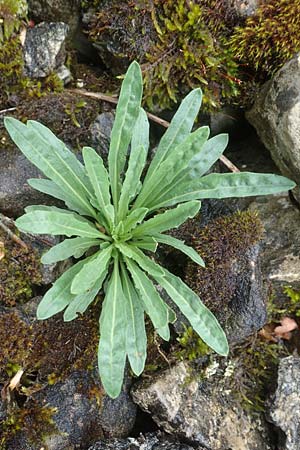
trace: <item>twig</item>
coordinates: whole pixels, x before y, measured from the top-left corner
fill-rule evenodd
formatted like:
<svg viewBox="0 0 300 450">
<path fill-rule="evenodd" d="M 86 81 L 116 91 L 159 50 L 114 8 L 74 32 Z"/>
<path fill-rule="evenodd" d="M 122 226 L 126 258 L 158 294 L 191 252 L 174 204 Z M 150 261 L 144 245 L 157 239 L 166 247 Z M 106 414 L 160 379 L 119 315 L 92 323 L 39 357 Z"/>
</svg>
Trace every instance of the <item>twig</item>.
<svg viewBox="0 0 300 450">
<path fill-rule="evenodd" d="M 8 221 L 7 220 L 4 215 L 0 213 L 0 228 L 2 228 L 12 240 L 18 244 L 25 249 L 28 250 L 28 246 L 16 235 L 4 224 L 4 221 Z"/>
<path fill-rule="evenodd" d="M 7 112 L 13 111 L 17 109 L 16 107 L 12 107 L 10 108 L 5 109 L 1 110 L 0 109 L 0 114 L 3 114 Z"/>
<path fill-rule="evenodd" d="M 118 104 L 118 98 L 104 94 L 91 92 L 85 90 L 79 89 L 70 89 L 67 91 L 81 95 L 92 98 L 105 101 L 114 104 Z M 235 172 L 241 172 L 228 158 L 221 154 L 220 160 L 230 171 Z M 147 113 L 148 118 L 153 121 L 166 128 L 168 128 L 170 124 L 169 122 L 151 113 Z"/>
</svg>

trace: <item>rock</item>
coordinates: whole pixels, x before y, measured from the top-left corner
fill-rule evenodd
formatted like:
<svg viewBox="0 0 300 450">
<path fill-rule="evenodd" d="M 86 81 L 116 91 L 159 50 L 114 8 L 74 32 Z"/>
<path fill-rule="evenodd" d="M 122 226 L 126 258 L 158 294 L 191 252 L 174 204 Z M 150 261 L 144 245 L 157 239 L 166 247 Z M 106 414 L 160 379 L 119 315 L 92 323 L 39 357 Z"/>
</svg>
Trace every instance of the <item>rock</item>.
<svg viewBox="0 0 300 450">
<path fill-rule="evenodd" d="M 300 113 L 300 52 L 290 61 L 285 64 L 275 75 L 272 80 L 268 81 L 262 88 L 252 108 L 247 115 L 248 120 L 256 129 L 259 136 L 264 144 L 271 153 L 273 159 L 283 174 L 299 183 L 300 175 Z M 295 196 L 300 202 L 300 192 L 299 187 L 295 189 Z"/>
<path fill-rule="evenodd" d="M 261 1 L 262 0 L 227 0 L 228 7 L 236 14 L 238 18 L 243 19 L 244 19 L 250 16 L 254 15 Z"/>
<path fill-rule="evenodd" d="M 64 64 L 66 54 L 65 53 L 64 43 L 68 32 L 68 26 L 64 23 L 60 22 L 56 23 L 42 23 L 28 29 L 27 32 L 23 50 L 24 56 L 24 71 L 25 75 L 34 78 L 39 78 L 48 76 L 52 72 L 59 68 Z"/>
<path fill-rule="evenodd" d="M 103 112 L 96 117 L 95 121 L 91 124 L 90 128 L 92 147 L 97 151 L 106 164 L 108 156 L 110 141 L 110 136 L 113 125 L 114 119 L 114 112 Z"/>
<path fill-rule="evenodd" d="M 64 85 L 66 85 L 72 81 L 72 76 L 70 70 L 65 65 L 61 65 L 56 71 L 56 73 L 61 80 L 63 81 Z"/>
<path fill-rule="evenodd" d="M 297 290 L 300 290 L 300 211 L 291 201 L 287 192 L 279 195 L 258 197 L 249 205 L 249 209 L 258 212 L 264 226 L 265 231 L 262 242 L 261 259 L 262 270 L 264 278 L 267 282 L 272 284 L 272 287 L 276 293 L 276 299 L 283 297 L 283 286 L 288 285 Z"/>
<path fill-rule="evenodd" d="M 87 450 L 192 450 L 196 448 L 188 446 L 190 445 L 183 444 L 175 440 L 170 437 L 159 432 L 157 433 L 149 433 L 144 436 L 142 435 L 137 438 L 119 439 L 115 439 L 107 441 L 101 441 L 96 443 L 91 447 Z M 196 450 L 205 450 L 201 447 L 197 446 Z"/>
<path fill-rule="evenodd" d="M 242 409 L 238 404 L 233 402 L 231 395 L 222 390 L 219 384 L 211 380 L 201 380 L 198 374 L 193 376 L 191 367 L 186 362 L 181 362 L 157 375 L 150 380 L 137 384 L 132 391 L 133 399 L 142 409 L 151 414 L 155 422 L 164 430 L 190 442 L 194 445 L 200 445 L 210 450 L 225 450 L 229 449 L 240 450 L 265 450 L 270 449 L 265 425 L 261 416 L 254 417 L 248 412 Z"/>
<path fill-rule="evenodd" d="M 36 22 L 65 22 L 68 26 L 68 32 L 71 38 L 78 25 L 80 18 L 80 0 L 28 0 L 29 17 Z"/>
<path fill-rule="evenodd" d="M 64 324 L 61 316 L 42 321 L 36 321 L 36 308 L 40 298 L 35 298 L 20 308 L 0 308 L 0 336 L 2 344 L 0 351 L 0 384 L 5 384 L 10 379 L 4 369 L 11 358 L 17 366 L 24 367 L 24 379 L 31 378 L 29 390 L 24 391 L 21 404 L 11 405 L 11 413 L 19 425 L 19 433 L 4 434 L 9 440 L 8 450 L 22 450 L 30 444 L 31 450 L 39 450 L 44 446 L 49 450 L 60 450 L 85 448 L 102 438 L 128 437 L 135 423 L 137 408 L 129 394 L 131 379 L 127 375 L 120 396 L 113 401 L 106 395 L 101 384 L 95 360 L 98 339 L 98 321 L 92 311 L 86 313 L 84 317 Z M 21 378 L 20 390 L 23 385 Z"/>
<path fill-rule="evenodd" d="M 270 420 L 285 433 L 285 439 L 282 439 L 283 442 L 279 445 L 278 450 L 300 450 L 300 357 L 289 356 L 281 360 L 279 365 L 277 389 L 275 394 L 270 403 Z"/>
<path fill-rule="evenodd" d="M 263 326 L 266 321 L 266 293 L 264 288 L 260 264 L 260 251 L 259 242 L 262 236 L 262 225 L 255 213 L 239 212 L 232 214 L 232 210 L 238 205 L 234 202 L 218 202 L 210 201 L 204 203 L 200 215 L 185 224 L 173 233 L 175 237 L 185 240 L 188 245 L 193 246 L 204 259 L 207 268 L 202 268 L 186 258 L 184 259 L 178 254 L 169 256 L 178 269 L 178 261 L 182 260 L 182 266 L 185 282 L 196 292 L 207 307 L 215 314 L 225 331 L 230 344 L 240 343 Z M 175 324 L 176 331 L 182 331 L 182 316 L 178 315 L 179 323 Z"/>
</svg>

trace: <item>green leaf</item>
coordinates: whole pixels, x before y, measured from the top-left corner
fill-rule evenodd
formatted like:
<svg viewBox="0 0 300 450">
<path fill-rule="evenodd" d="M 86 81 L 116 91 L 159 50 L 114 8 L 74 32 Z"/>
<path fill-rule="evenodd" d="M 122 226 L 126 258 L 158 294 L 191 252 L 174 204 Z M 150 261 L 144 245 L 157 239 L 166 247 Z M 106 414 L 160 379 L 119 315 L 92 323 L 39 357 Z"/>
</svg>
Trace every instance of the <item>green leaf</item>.
<svg viewBox="0 0 300 450">
<path fill-rule="evenodd" d="M 132 259 L 145 271 L 152 275 L 159 275 L 163 276 L 164 270 L 157 264 L 144 254 L 141 250 L 137 248 L 132 245 L 128 245 L 127 243 L 117 243 L 116 246 L 125 257 Z"/>
<path fill-rule="evenodd" d="M 199 178 L 203 176 L 212 166 L 220 157 L 223 153 L 228 143 L 228 134 L 220 134 L 213 137 L 206 142 L 204 144 L 201 150 L 194 157 L 190 162 L 189 167 L 190 168 L 189 172 L 190 178 Z"/>
<path fill-rule="evenodd" d="M 157 335 L 158 333 L 160 337 L 166 341 L 169 341 L 170 339 L 170 333 L 169 324 L 167 324 L 163 327 L 158 329 L 156 329 Z"/>
<path fill-rule="evenodd" d="M 197 201 L 193 201 L 178 205 L 175 209 L 168 210 L 161 214 L 156 215 L 135 228 L 132 233 L 135 237 L 148 234 L 151 235 L 165 231 L 179 226 L 189 218 L 194 217 L 198 212 L 201 206 L 201 203 Z"/>
<path fill-rule="evenodd" d="M 85 173 L 84 168 L 73 153 L 67 149 L 65 145 L 51 133 L 52 132 L 38 122 L 28 121 L 27 126 L 13 118 L 7 117 L 4 119 L 6 128 L 12 139 L 28 159 L 58 186 L 66 192 L 71 201 L 80 206 L 86 215 L 95 217 L 96 213 L 87 199 L 92 195 L 88 189 L 89 183 Z"/>
<path fill-rule="evenodd" d="M 60 243 L 56 245 L 49 250 L 42 256 L 41 261 L 44 264 L 52 264 L 57 262 L 62 261 L 72 256 L 76 258 L 80 257 L 91 247 L 95 246 L 99 246 L 103 241 L 91 238 L 77 237 L 78 238 L 66 239 Z"/>
<path fill-rule="evenodd" d="M 146 154 L 147 154 L 149 147 L 149 123 L 146 112 L 145 112 L 143 108 L 140 108 L 139 113 L 139 115 L 135 124 L 133 131 L 131 143 L 131 150 L 137 148 L 141 146 L 145 149 Z"/>
<path fill-rule="evenodd" d="M 137 376 L 141 374 L 145 366 L 147 347 L 147 337 L 145 328 L 144 311 L 140 298 L 129 277 L 126 269 L 122 263 L 121 270 L 122 268 L 122 283 L 124 295 L 124 300 L 127 320 L 126 345 L 126 350 L 131 367 L 133 371 Z"/>
<path fill-rule="evenodd" d="M 189 165 L 192 158 L 199 152 L 209 136 L 209 127 L 201 127 L 187 137 L 176 149 L 176 151 L 171 152 L 168 158 L 164 160 L 148 181 L 144 181 L 143 187 L 134 204 L 134 208 L 138 208 L 144 206 L 148 207 L 159 197 L 164 193 L 168 186 L 173 186 L 177 181 L 177 180 Z"/>
<path fill-rule="evenodd" d="M 116 398 L 120 394 L 122 386 L 126 359 L 126 332 L 127 324 L 125 306 L 125 302 L 117 260 L 115 260 L 113 272 L 108 285 L 102 308 L 100 319 L 100 339 L 98 351 L 98 363 L 101 380 L 105 390 L 111 398 Z"/>
<path fill-rule="evenodd" d="M 81 294 L 92 288 L 99 278 L 100 279 L 107 270 L 108 265 L 111 258 L 112 251 L 113 247 L 111 246 L 107 248 L 98 252 L 93 260 L 88 262 L 75 277 L 73 281 L 71 286 L 71 290 L 72 294 Z"/>
<path fill-rule="evenodd" d="M 156 252 L 157 246 L 157 242 L 153 237 L 149 237 L 145 236 L 144 238 L 140 239 L 133 239 L 129 242 L 132 242 L 133 245 L 141 249 L 148 250 L 146 251 Z"/>
<path fill-rule="evenodd" d="M 158 199 L 154 208 L 158 208 L 173 205 L 177 203 L 194 199 L 219 198 L 242 197 L 261 195 L 273 194 L 293 189 L 296 185 L 294 182 L 282 176 L 270 174 L 252 173 L 244 172 L 236 173 L 217 174 L 213 173 L 193 182 L 187 181 L 173 191 L 171 195 L 162 196 Z"/>
<path fill-rule="evenodd" d="M 172 120 L 169 127 L 163 136 L 156 151 L 155 155 L 149 167 L 146 177 L 145 182 L 150 178 L 164 160 L 168 157 L 169 153 L 182 143 L 189 134 L 192 128 L 200 108 L 202 99 L 202 93 L 200 89 L 195 89 L 188 94 L 182 102 Z"/>
<path fill-rule="evenodd" d="M 135 228 L 138 223 L 142 222 L 148 212 L 148 208 L 138 208 L 136 209 L 131 211 L 128 215 L 124 221 L 124 233 L 128 233 L 132 231 L 131 230 Z"/>
<path fill-rule="evenodd" d="M 102 159 L 93 148 L 88 147 L 84 147 L 82 151 L 83 155 L 84 163 L 96 197 L 98 204 L 99 209 L 104 215 L 106 219 L 112 228 L 114 221 L 114 209 L 111 207 L 110 188 L 108 173 L 105 167 Z"/>
<path fill-rule="evenodd" d="M 140 183 L 140 179 L 146 160 L 147 155 L 145 149 L 141 146 L 139 147 L 133 147 L 130 154 L 127 172 L 126 171 L 125 179 L 122 186 L 119 204 L 118 218 L 120 220 L 124 219 L 128 211 L 128 207 L 130 202 L 137 194 Z"/>
<path fill-rule="evenodd" d="M 135 286 L 138 291 L 143 302 L 146 313 L 148 314 L 155 328 L 158 329 L 165 327 L 168 322 L 168 311 L 166 306 L 156 290 L 153 284 L 147 276 L 137 265 L 134 261 L 128 258 L 125 258 L 126 265 L 133 279 Z"/>
<path fill-rule="evenodd" d="M 140 107 L 142 95 L 142 79 L 141 70 L 137 62 L 133 62 L 130 66 L 127 71 L 122 85 L 116 112 L 115 120 L 111 134 L 111 140 L 108 158 L 109 166 L 109 172 L 113 201 L 116 210 L 117 210 L 119 198 L 121 182 L 121 174 L 124 169 L 128 147 L 131 140 L 134 127 L 140 112 Z"/>
<path fill-rule="evenodd" d="M 39 304 L 37 310 L 37 318 L 40 320 L 46 319 L 56 314 L 64 309 L 74 298 L 70 291 L 71 284 L 74 277 L 88 261 L 92 260 L 93 256 L 78 262 L 61 275 L 55 282 L 51 288 L 47 292 Z"/>
<path fill-rule="evenodd" d="M 68 211 L 61 210 L 61 212 L 55 211 L 45 211 L 32 211 L 22 216 L 16 220 L 16 224 L 19 229 L 26 232 L 40 234 L 64 235 L 69 236 L 77 236 L 95 238 L 101 238 L 104 240 L 108 240 L 109 238 L 98 230 L 93 224 L 75 213 L 71 213 Z"/>
<path fill-rule="evenodd" d="M 100 290 L 106 277 L 108 273 L 108 267 L 105 272 L 103 272 L 102 276 L 98 279 L 93 287 L 87 292 L 74 296 L 73 300 L 69 304 L 66 309 L 64 313 L 64 321 L 71 321 L 77 318 L 78 314 L 82 314 L 86 311 L 89 306 L 93 301 Z"/>
<path fill-rule="evenodd" d="M 205 263 L 201 257 L 193 248 L 188 246 L 184 244 L 184 242 L 171 236 L 160 234 L 155 234 L 154 232 L 153 236 L 156 241 L 173 247 L 179 250 L 190 258 L 196 263 L 203 267 L 205 267 Z"/>
<path fill-rule="evenodd" d="M 229 350 L 226 336 L 220 325 L 214 315 L 204 305 L 196 294 L 179 278 L 165 270 L 165 277 L 155 277 L 156 280 L 172 299 L 189 321 L 193 328 L 199 335 L 203 341 L 219 354 L 224 356 L 228 355 Z"/>
</svg>

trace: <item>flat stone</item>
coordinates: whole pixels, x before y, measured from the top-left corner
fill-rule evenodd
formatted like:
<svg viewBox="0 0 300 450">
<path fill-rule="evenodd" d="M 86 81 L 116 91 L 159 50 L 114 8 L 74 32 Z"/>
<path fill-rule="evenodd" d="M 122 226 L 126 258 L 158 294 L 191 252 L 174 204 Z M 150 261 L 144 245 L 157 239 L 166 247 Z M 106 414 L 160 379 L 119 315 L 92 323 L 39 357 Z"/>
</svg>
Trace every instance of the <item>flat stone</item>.
<svg viewBox="0 0 300 450">
<path fill-rule="evenodd" d="M 222 390 L 219 384 L 209 380 L 200 380 L 198 376 L 194 376 L 191 367 L 185 362 L 181 362 L 157 375 L 150 380 L 146 380 L 134 386 L 132 393 L 134 401 L 145 411 L 151 414 L 154 421 L 164 430 L 190 442 L 194 445 L 199 445 L 211 450 L 265 450 L 270 449 L 266 428 L 262 418 L 258 415 L 255 417 L 235 403 L 230 395 Z"/>
</svg>

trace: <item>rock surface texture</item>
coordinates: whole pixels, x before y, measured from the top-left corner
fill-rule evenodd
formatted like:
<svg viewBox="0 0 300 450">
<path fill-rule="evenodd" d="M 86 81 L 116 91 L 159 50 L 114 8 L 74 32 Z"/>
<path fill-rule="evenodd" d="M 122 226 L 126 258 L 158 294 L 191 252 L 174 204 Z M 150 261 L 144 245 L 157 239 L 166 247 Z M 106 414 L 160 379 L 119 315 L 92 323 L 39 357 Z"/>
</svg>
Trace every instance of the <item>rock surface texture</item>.
<svg viewBox="0 0 300 450">
<path fill-rule="evenodd" d="M 300 289 L 300 221 L 300 211 L 291 201 L 288 194 L 285 193 L 274 196 L 269 196 L 257 197 L 249 206 L 249 208 L 259 212 L 259 216 L 263 223 L 265 230 L 264 237 L 262 242 L 261 263 L 264 279 L 271 283 L 276 292 L 277 296 L 282 296 L 282 290 L 284 285 L 289 285 L 296 289 Z"/>
<path fill-rule="evenodd" d="M 24 45 L 24 61 L 25 65 L 24 70 L 25 74 L 30 77 L 35 78 L 45 77 L 55 70 L 61 67 L 65 60 L 65 53 L 64 44 L 68 30 L 68 26 L 62 22 L 53 23 L 41 23 L 32 28 L 27 30 L 26 39 Z"/>
<path fill-rule="evenodd" d="M 262 141 L 271 153 L 273 159 L 283 174 L 291 178 L 296 182 L 299 182 L 300 176 L 300 52 L 294 58 L 283 66 L 276 74 L 272 80 L 267 82 L 262 88 L 252 109 L 248 112 L 247 117 L 250 122 L 256 129 Z M 300 201 L 300 192 L 299 188 L 295 188 L 295 195 L 298 201 Z"/>
<path fill-rule="evenodd" d="M 281 360 L 278 373 L 278 383 L 276 392 L 271 402 L 270 420 L 285 433 L 286 438 L 278 450 L 300 450 L 300 358 L 298 357 L 290 356 Z"/>
<path fill-rule="evenodd" d="M 229 449 L 240 450 L 265 450 L 269 449 L 265 426 L 259 418 L 255 419 L 231 401 L 230 396 L 223 392 L 217 384 L 210 381 L 200 381 L 198 376 L 193 378 L 191 368 L 187 363 L 182 362 L 153 378 L 150 382 L 145 382 L 133 388 L 133 400 L 144 410 L 150 413 L 157 424 L 167 432 L 187 440 L 195 445 L 200 445 L 210 450 L 225 450 Z"/>
<path fill-rule="evenodd" d="M 87 450 L 192 450 L 196 448 L 188 445 L 180 443 L 169 437 L 165 436 L 161 433 L 150 433 L 143 436 L 141 435 L 139 438 L 117 439 L 106 441 L 98 442 Z M 206 450 L 202 447 L 197 446 L 196 450 Z"/>
<path fill-rule="evenodd" d="M 28 4 L 29 12 L 30 17 L 39 22 L 44 21 L 51 22 L 55 22 L 59 21 L 67 23 L 69 27 L 69 33 L 72 34 L 77 27 L 79 21 L 80 15 L 80 0 L 28 0 Z"/>
</svg>

